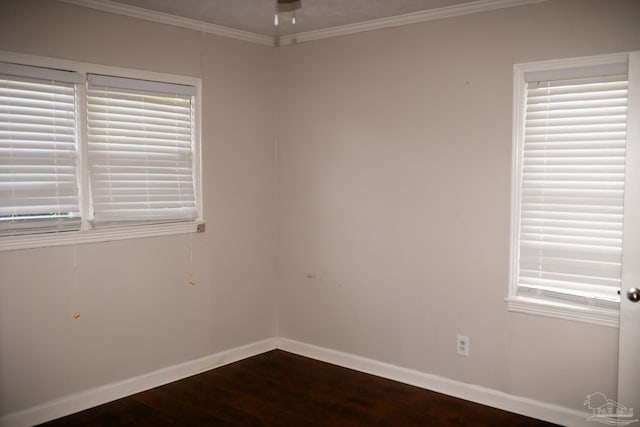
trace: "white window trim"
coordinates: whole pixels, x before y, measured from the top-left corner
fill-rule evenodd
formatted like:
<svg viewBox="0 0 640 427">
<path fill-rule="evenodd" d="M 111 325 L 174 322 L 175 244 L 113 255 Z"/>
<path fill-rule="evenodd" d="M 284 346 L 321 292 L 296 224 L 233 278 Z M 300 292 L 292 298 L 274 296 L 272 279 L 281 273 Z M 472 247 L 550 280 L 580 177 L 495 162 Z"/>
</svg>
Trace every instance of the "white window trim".
<svg viewBox="0 0 640 427">
<path fill-rule="evenodd" d="M 195 131 L 194 152 L 195 192 L 198 203 L 198 218 L 193 221 L 143 225 L 137 226 L 123 226 L 101 229 L 89 229 L 87 221 L 90 205 L 85 193 L 89 187 L 89 174 L 87 162 L 83 162 L 82 180 L 80 188 L 82 226 L 79 231 L 71 231 L 0 237 L 0 251 L 4 251 L 120 240 L 151 237 L 199 232 L 202 228 L 200 225 L 205 223 L 203 216 L 201 143 L 201 100 L 202 86 L 201 79 L 193 77 L 137 70 L 15 53 L 0 50 L 0 61 L 33 66 L 76 71 L 85 76 L 89 74 L 103 74 L 143 80 L 160 81 L 196 87 L 195 106 Z M 78 88 L 79 92 L 79 124 L 82 129 L 86 128 L 85 100 L 86 86 L 81 84 Z M 86 137 L 83 132 L 79 132 L 79 156 L 86 159 Z"/>
<path fill-rule="evenodd" d="M 525 107 L 524 103 L 525 73 L 540 72 L 581 67 L 597 67 L 628 62 L 629 53 L 618 53 L 614 54 L 516 64 L 514 68 L 513 102 L 513 123 L 512 136 L 513 140 L 511 190 L 510 267 L 508 297 L 505 299 L 508 311 L 544 316 L 617 328 L 619 327 L 619 311 L 584 307 L 576 307 L 565 304 L 528 298 L 516 295 L 518 278 L 518 269 L 517 262 L 519 258 L 519 242 L 518 238 L 519 210 L 516 201 L 520 200 L 519 171 L 519 160 L 521 153 L 524 134 L 524 117 Z"/>
</svg>

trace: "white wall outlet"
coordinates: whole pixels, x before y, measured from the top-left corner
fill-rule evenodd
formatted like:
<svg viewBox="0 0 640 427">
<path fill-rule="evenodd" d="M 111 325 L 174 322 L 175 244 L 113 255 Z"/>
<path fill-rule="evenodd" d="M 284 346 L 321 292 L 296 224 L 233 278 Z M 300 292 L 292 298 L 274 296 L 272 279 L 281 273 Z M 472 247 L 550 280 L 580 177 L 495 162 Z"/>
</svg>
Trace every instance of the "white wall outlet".
<svg viewBox="0 0 640 427">
<path fill-rule="evenodd" d="M 464 356 L 469 356 L 469 337 L 464 335 L 457 335 L 457 354 Z"/>
</svg>

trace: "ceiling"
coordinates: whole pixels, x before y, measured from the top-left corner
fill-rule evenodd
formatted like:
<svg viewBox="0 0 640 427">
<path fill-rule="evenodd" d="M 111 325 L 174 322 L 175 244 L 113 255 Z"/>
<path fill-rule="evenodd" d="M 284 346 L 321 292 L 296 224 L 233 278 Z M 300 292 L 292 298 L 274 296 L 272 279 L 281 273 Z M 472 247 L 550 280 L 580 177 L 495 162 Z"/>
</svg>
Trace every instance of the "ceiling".
<svg viewBox="0 0 640 427">
<path fill-rule="evenodd" d="M 286 36 L 354 24 L 418 12 L 422 12 L 454 7 L 471 3 L 486 3 L 486 0 L 477 1 L 469 0 L 301 0 L 303 6 L 296 11 L 297 24 L 291 25 L 291 13 L 281 14 L 280 25 L 276 28 L 273 23 L 276 0 L 104 0 L 99 0 L 94 3 L 116 3 L 154 11 L 211 24 L 271 37 Z"/>
</svg>

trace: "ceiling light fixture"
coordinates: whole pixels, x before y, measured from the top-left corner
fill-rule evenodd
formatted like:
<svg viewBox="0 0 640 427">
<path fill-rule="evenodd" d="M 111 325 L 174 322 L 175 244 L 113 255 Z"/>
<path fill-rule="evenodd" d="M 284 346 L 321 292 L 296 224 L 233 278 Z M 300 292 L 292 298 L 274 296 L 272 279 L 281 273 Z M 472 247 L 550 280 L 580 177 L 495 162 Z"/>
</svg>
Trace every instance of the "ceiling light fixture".
<svg viewBox="0 0 640 427">
<path fill-rule="evenodd" d="M 276 0 L 276 6 L 274 16 L 274 26 L 279 26 L 279 14 L 291 12 L 292 16 L 291 22 L 294 26 L 296 23 L 296 10 L 301 8 L 301 0 Z"/>
</svg>

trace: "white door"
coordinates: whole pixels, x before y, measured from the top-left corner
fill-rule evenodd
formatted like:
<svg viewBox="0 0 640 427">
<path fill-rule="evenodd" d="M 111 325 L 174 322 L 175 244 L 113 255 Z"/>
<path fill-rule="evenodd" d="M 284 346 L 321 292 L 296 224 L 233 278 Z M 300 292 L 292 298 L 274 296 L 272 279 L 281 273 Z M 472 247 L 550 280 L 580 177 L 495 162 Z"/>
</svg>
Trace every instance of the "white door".
<svg viewBox="0 0 640 427">
<path fill-rule="evenodd" d="M 631 299 L 640 298 L 640 52 L 632 52 L 629 58 L 629 86 L 627 122 L 627 161 L 625 183 L 625 197 L 623 237 L 622 280 L 621 294 L 619 341 L 618 393 L 617 400 L 618 404 L 633 409 L 633 416 L 626 419 L 631 420 L 640 420 L 640 301 L 635 302 Z M 635 297 L 632 289 L 637 289 L 637 297 Z M 623 421 L 624 417 L 618 417 L 619 421 Z M 631 291 L 630 297 L 626 295 Z"/>
</svg>

